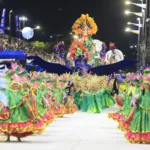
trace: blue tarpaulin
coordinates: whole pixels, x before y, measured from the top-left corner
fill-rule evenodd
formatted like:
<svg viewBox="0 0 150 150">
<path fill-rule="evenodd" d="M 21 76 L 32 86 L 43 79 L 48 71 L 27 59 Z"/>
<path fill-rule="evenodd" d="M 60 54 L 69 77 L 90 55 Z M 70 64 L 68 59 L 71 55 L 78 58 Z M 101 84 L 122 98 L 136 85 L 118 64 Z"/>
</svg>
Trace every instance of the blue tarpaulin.
<svg viewBox="0 0 150 150">
<path fill-rule="evenodd" d="M 0 59 L 10 59 L 21 60 L 25 60 L 26 57 L 24 51 L 0 51 Z"/>
<path fill-rule="evenodd" d="M 124 61 L 120 61 L 120 62 L 108 65 L 99 66 L 91 69 L 87 72 L 90 72 L 97 75 L 109 75 L 119 71 L 120 70 L 122 70 L 133 67 L 136 63 L 137 65 L 137 61 L 133 60 L 122 60 Z"/>
<path fill-rule="evenodd" d="M 33 60 L 30 65 L 29 63 L 28 66 L 31 65 L 37 66 L 36 67 L 37 69 L 36 70 L 41 72 L 41 70 L 44 71 L 44 70 L 48 72 L 49 73 L 55 73 L 60 75 L 64 73 L 72 73 L 72 70 L 60 64 L 52 63 L 47 62 L 40 58 L 41 57 L 35 56 L 28 56 L 30 57 L 26 57 L 28 58 L 26 59 Z M 105 65 L 93 68 L 89 70 L 88 71 L 88 72 L 92 72 L 93 74 L 100 75 L 109 75 L 119 71 L 119 70 L 123 70 L 129 68 L 133 66 L 138 62 L 134 60 L 124 60 L 117 63 L 108 65 Z"/>
<path fill-rule="evenodd" d="M 30 56 L 26 58 L 29 60 L 33 60 L 30 64 L 30 65 L 39 66 L 40 69 L 41 67 L 40 71 L 42 69 L 48 72 L 49 73 L 54 73 L 60 75 L 64 73 L 72 73 L 72 70 L 60 64 L 54 63 L 50 63 L 44 60 L 37 56 Z"/>
</svg>

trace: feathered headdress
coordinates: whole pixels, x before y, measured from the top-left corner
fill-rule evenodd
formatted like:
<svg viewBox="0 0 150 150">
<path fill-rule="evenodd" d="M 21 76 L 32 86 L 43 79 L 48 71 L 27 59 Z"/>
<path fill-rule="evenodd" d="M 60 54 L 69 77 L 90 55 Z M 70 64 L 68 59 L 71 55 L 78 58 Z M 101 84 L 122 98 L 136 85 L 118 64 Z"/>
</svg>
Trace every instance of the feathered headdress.
<svg viewBox="0 0 150 150">
<path fill-rule="evenodd" d="M 74 33 L 79 35 L 83 33 L 83 30 L 86 25 L 88 28 L 89 29 L 87 34 L 91 36 L 97 33 L 98 29 L 98 28 L 93 18 L 89 17 L 89 14 L 84 15 L 83 13 L 81 16 L 81 17 L 76 20 L 72 27 L 72 32 L 74 32 Z"/>
</svg>

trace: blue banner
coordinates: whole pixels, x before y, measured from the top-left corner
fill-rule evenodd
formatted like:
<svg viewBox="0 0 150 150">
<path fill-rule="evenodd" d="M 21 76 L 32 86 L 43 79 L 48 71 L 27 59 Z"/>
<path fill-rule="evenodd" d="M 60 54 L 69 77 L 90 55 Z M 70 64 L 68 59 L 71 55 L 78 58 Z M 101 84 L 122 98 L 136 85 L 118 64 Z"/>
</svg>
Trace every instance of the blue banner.
<svg viewBox="0 0 150 150">
<path fill-rule="evenodd" d="M 15 50 L 13 51 L 0 51 L 0 59 L 10 59 L 21 60 L 25 60 L 26 58 L 24 51 L 19 50 Z"/>
<path fill-rule="evenodd" d="M 1 21 L 1 27 L 0 31 L 4 36 L 5 34 L 5 25 L 6 13 L 6 9 L 3 9 Z"/>
<path fill-rule="evenodd" d="M 16 38 L 19 38 L 19 17 L 17 15 L 15 18 L 16 23 L 15 21 L 16 25 Z"/>
</svg>

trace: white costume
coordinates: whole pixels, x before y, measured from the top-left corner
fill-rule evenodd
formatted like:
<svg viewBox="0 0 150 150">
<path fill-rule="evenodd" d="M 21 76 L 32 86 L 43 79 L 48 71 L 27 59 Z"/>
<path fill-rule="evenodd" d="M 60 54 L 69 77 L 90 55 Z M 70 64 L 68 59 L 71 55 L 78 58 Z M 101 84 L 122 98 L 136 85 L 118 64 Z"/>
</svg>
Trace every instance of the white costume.
<svg viewBox="0 0 150 150">
<path fill-rule="evenodd" d="M 114 53 L 113 54 L 112 50 L 109 50 L 106 54 L 106 63 L 108 64 L 112 63 L 110 62 L 112 57 L 113 56 L 115 60 L 114 64 L 115 63 L 116 63 L 120 61 L 124 60 L 124 56 L 122 52 L 123 51 L 121 51 L 117 49 L 113 50 L 116 52 Z"/>
</svg>

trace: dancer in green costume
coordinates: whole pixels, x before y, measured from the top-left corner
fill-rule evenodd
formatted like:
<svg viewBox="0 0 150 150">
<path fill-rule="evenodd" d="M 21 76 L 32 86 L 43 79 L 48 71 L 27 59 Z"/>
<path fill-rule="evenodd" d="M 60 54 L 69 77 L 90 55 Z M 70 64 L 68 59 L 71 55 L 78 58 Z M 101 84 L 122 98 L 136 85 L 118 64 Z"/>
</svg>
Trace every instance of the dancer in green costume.
<svg viewBox="0 0 150 150">
<path fill-rule="evenodd" d="M 35 130 L 37 124 L 30 121 L 30 117 L 31 118 L 33 114 L 29 111 L 25 111 L 26 107 L 28 107 L 27 101 L 23 95 L 22 89 L 20 84 L 17 82 L 12 82 L 12 84 L 11 89 L 6 90 L 5 93 L 9 102 L 8 107 L 9 113 L 9 117 L 8 117 L 4 119 L 1 118 L 0 121 L 0 132 L 6 134 L 8 138 L 7 139 L 8 143 L 10 140 L 10 136 L 16 136 L 18 139 L 18 141 L 21 141 L 21 138 L 24 137 L 28 136 L 34 133 L 36 129 Z M 38 122 L 38 128 L 44 128 L 45 130 L 45 126 L 43 122 Z"/>
<path fill-rule="evenodd" d="M 45 83 L 41 83 L 40 87 L 37 91 L 37 97 L 36 95 L 37 104 L 38 114 L 41 118 L 46 124 L 47 125 L 52 122 L 54 117 L 53 114 L 49 109 L 49 103 L 48 101 L 50 100 L 46 99 L 46 94 L 49 92 L 48 87 L 47 88 Z"/>
<path fill-rule="evenodd" d="M 84 91 L 85 94 L 84 95 L 83 109 L 83 111 L 93 113 L 100 113 L 102 110 L 103 109 L 113 106 L 115 103 L 114 99 L 111 95 L 108 89 L 106 89 L 98 92 L 90 91 L 91 92 Z"/>
<path fill-rule="evenodd" d="M 96 96 L 99 100 L 103 109 L 111 107 L 115 105 L 115 101 L 113 97 L 111 95 L 109 89 L 105 89 L 99 92 L 97 92 Z"/>
<path fill-rule="evenodd" d="M 132 109 L 131 103 L 132 99 L 132 98 L 139 90 L 140 79 L 138 80 L 135 78 L 138 77 L 134 74 L 131 74 L 129 78 L 131 80 L 128 80 L 128 85 L 126 82 L 126 92 L 124 92 L 124 96 L 123 98 L 121 97 L 123 100 L 123 105 L 119 111 L 117 112 L 108 114 L 108 117 L 113 119 L 114 120 L 119 122 L 125 119 L 130 113 Z M 123 130 L 122 126 L 123 125 L 119 124 L 119 128 L 122 130 Z M 118 99 L 119 97 L 120 96 L 122 95 L 118 95 Z"/>
<path fill-rule="evenodd" d="M 90 93 L 92 92 L 84 91 L 84 95 L 83 102 L 84 100 L 82 109 L 84 112 L 95 113 L 97 112 L 96 105 L 96 101 L 94 96 L 95 95 Z"/>
<path fill-rule="evenodd" d="M 128 123 L 129 127 L 125 135 L 127 139 L 128 140 L 132 143 L 150 144 L 150 74 L 149 74 L 143 77 L 143 88 L 144 88 L 142 92 L 140 92 L 139 97 L 138 96 L 136 100 L 136 104 L 133 108 L 134 116 L 133 114 L 133 119 L 129 119 L 131 116 L 126 120 L 126 123 Z"/>
<path fill-rule="evenodd" d="M 77 88 L 76 90 L 73 95 L 74 95 L 74 102 L 78 108 L 79 111 L 82 107 L 83 103 L 82 95 L 82 91 L 80 89 L 78 90 Z"/>
</svg>

